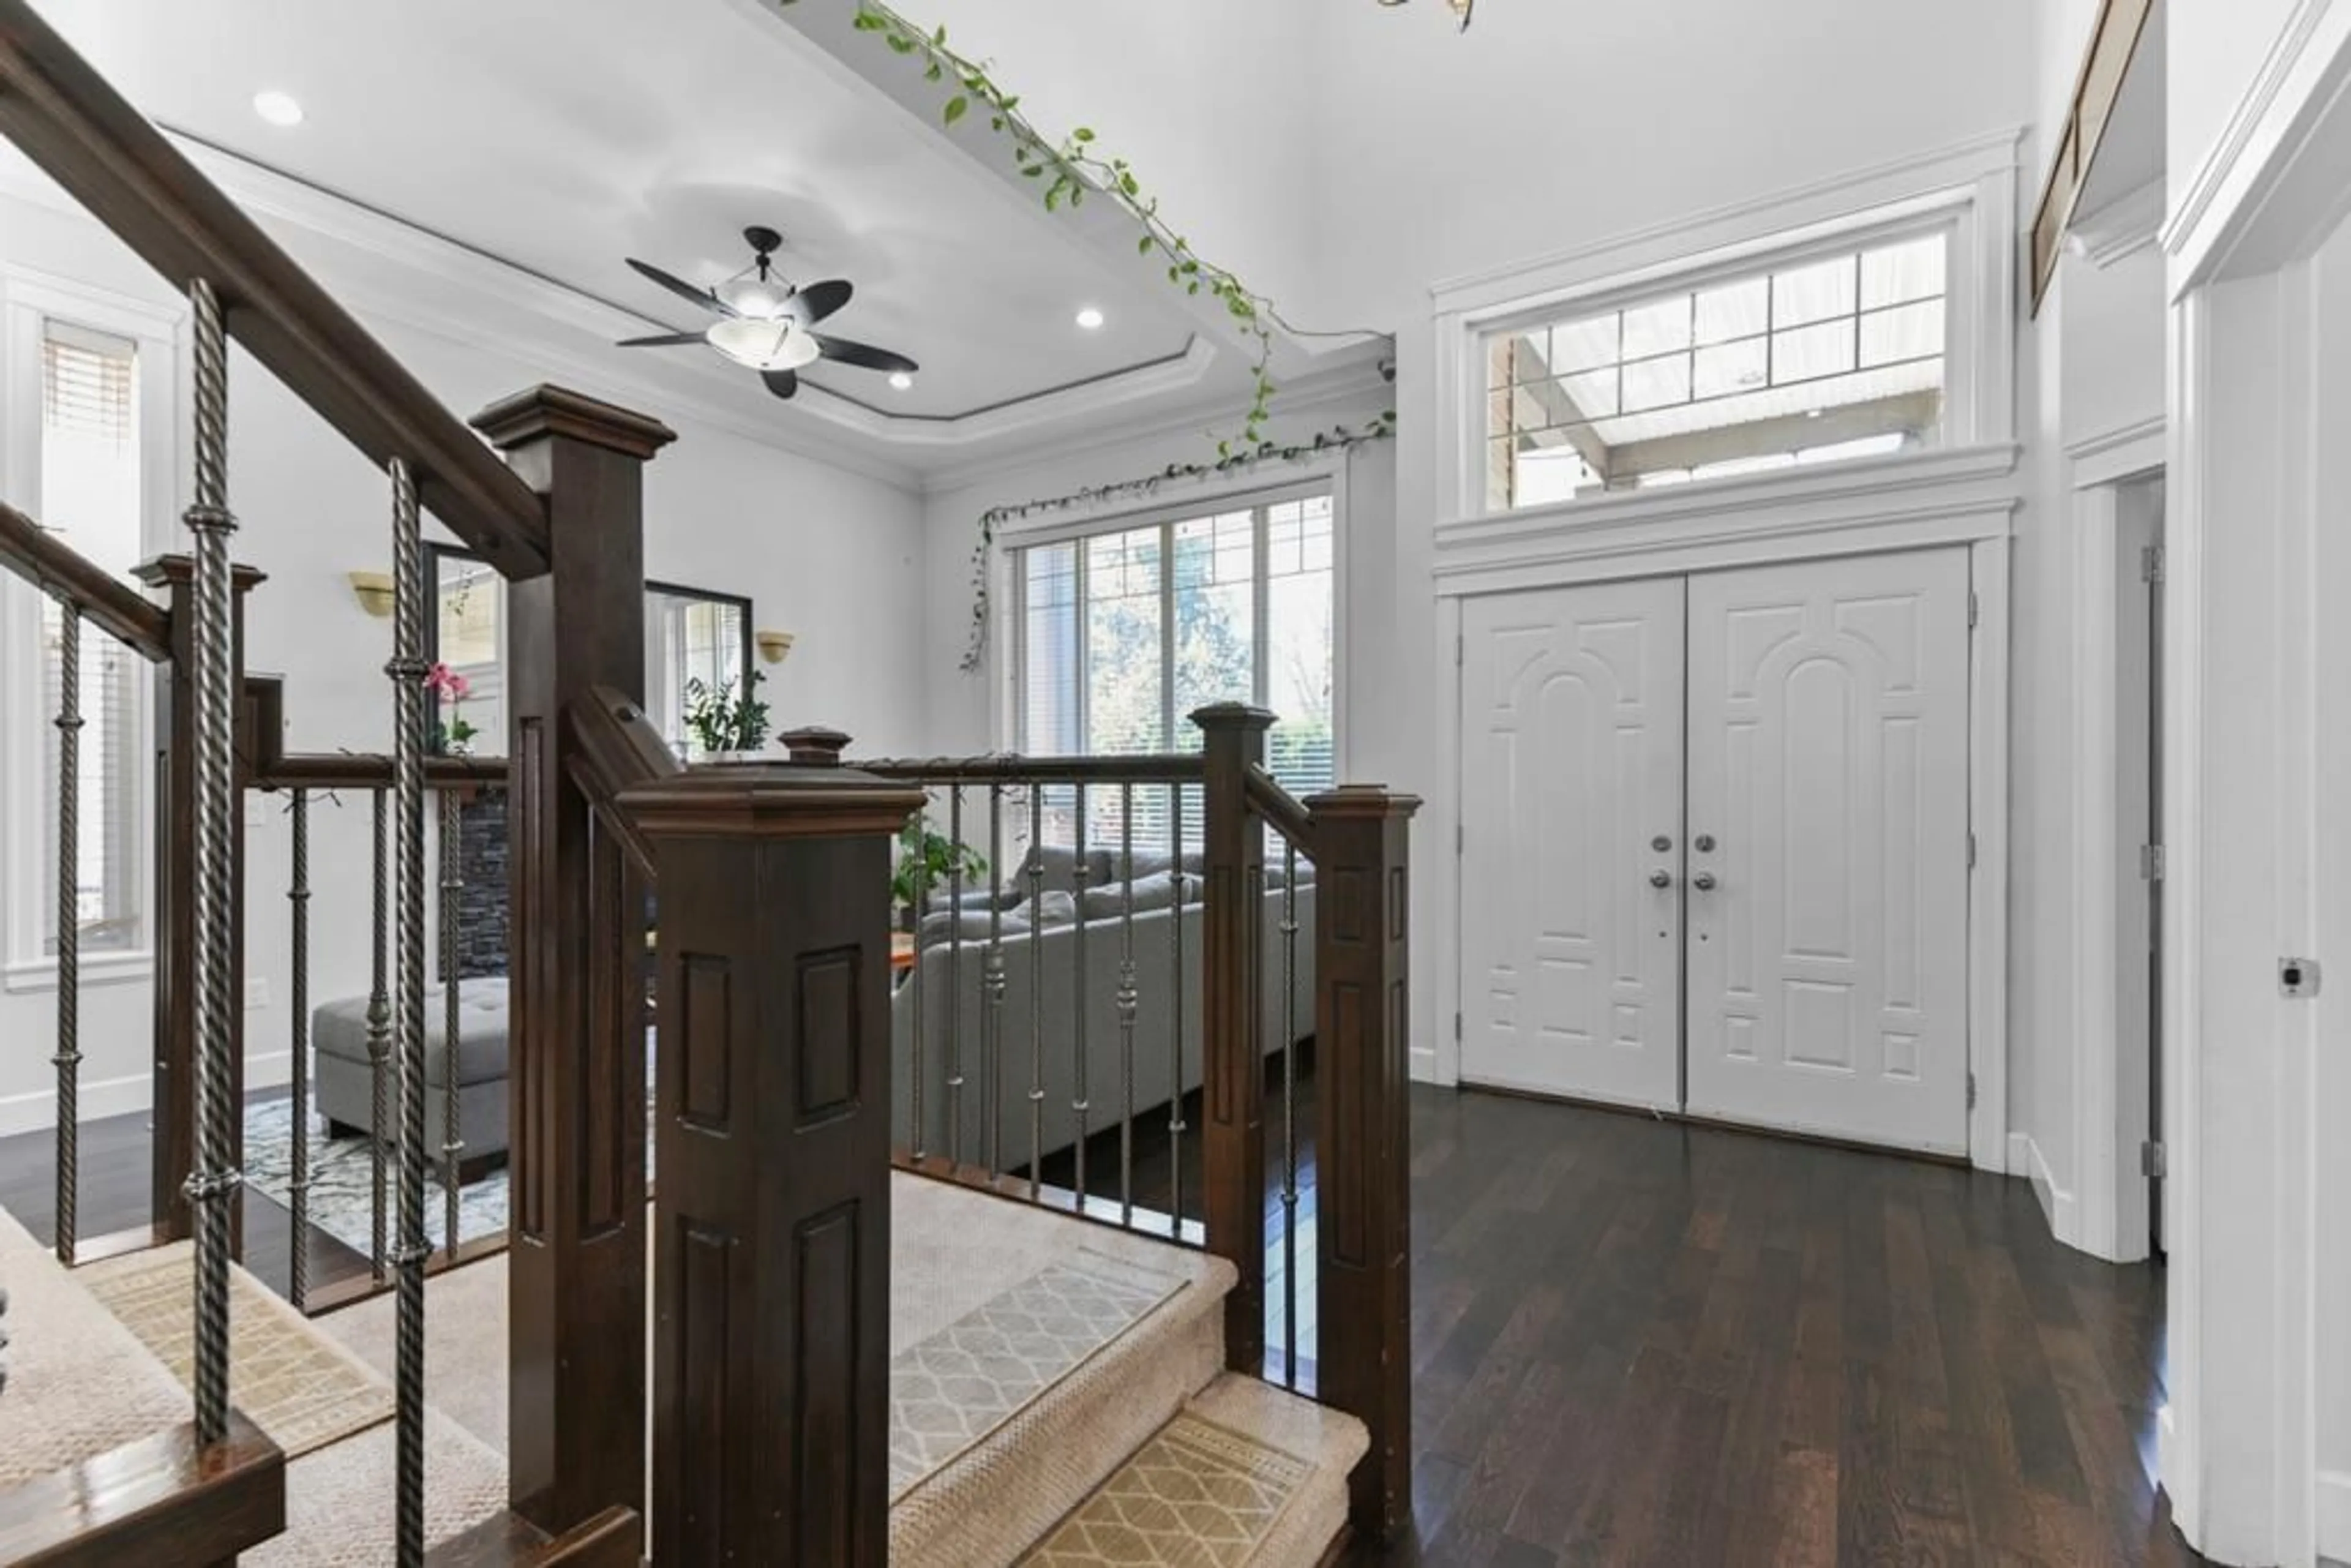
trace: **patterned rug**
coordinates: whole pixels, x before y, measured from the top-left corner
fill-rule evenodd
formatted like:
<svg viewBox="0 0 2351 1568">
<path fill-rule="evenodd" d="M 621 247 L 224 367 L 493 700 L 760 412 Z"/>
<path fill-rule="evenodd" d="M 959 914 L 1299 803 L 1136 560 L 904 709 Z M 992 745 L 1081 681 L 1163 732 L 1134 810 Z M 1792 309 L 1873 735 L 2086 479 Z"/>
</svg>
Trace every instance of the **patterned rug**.
<svg viewBox="0 0 2351 1568">
<path fill-rule="evenodd" d="M 329 1139 L 323 1119 L 313 1115 L 309 1128 L 308 1221 L 363 1257 L 371 1257 L 373 1246 L 373 1178 L 369 1139 L 363 1135 Z M 291 1211 L 292 1103 L 288 1098 L 247 1103 L 245 1120 L 245 1178 L 248 1185 Z M 503 1233 L 507 1225 L 510 1189 L 507 1171 L 502 1166 L 460 1187 L 460 1241 Z M 436 1166 L 428 1166 L 426 1237 L 436 1247 L 444 1244 L 444 1192 Z M 387 1169 L 387 1210 L 396 1208 L 397 1172 Z"/>
<path fill-rule="evenodd" d="M 1184 1279 L 1085 1249 L 1048 1265 L 932 1336 L 893 1355 L 891 1369 L 891 1493 L 893 1500 L 1019 1415 L 1047 1391 L 1131 1329 L 1184 1285 Z"/>
<path fill-rule="evenodd" d="M 292 1458 L 392 1417 L 393 1394 L 371 1370 L 237 1267 L 230 1270 L 231 1348 L 230 1384 L 232 1401 Z M 193 1243 L 183 1242 L 85 1268 L 76 1276 L 99 1302 L 156 1356 L 183 1385 L 193 1387 Z"/>
<path fill-rule="evenodd" d="M 1023 1561 L 1023 1568 L 1098 1568 L 1104 1564 L 1197 1568 L 1236 1568 L 1249 1562 L 1314 1471 L 1311 1463 L 1187 1414 L 1161 1430 Z"/>
</svg>

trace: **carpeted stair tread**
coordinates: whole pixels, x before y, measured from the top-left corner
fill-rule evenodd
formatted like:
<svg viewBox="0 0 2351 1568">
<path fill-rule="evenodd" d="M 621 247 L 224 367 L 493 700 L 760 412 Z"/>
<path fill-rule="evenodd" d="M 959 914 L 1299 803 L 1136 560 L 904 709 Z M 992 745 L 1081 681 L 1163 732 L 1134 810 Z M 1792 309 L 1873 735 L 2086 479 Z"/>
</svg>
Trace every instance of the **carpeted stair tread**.
<svg viewBox="0 0 2351 1568">
<path fill-rule="evenodd" d="M 1013 1563 L 1216 1377 L 1222 1362 L 1221 1301 L 1237 1279 L 1231 1265 L 1205 1254 L 925 1178 L 902 1176 L 893 1182 L 892 1563 L 894 1568 L 980 1568 Z"/>
<path fill-rule="evenodd" d="M 167 1368 L 96 1301 L 83 1283 L 8 1215 L 0 1211 L 0 1287 L 9 1296 L 6 1315 L 0 1322 L 9 1337 L 6 1386 L 0 1393 L 0 1489 L 14 1486 L 178 1426 L 193 1418 L 192 1400 Z"/>
<path fill-rule="evenodd" d="M 1019 1561 L 1029 1568 L 1316 1568 L 1346 1527 L 1348 1473 L 1369 1448 L 1362 1423 L 1249 1377 L 1226 1373 L 1155 1434 Z"/>
<path fill-rule="evenodd" d="M 243 1568 L 378 1568 L 393 1561 L 396 1495 L 396 1427 L 385 1422 L 290 1462 L 287 1471 L 287 1528 L 280 1536 L 238 1557 Z M 425 1500 L 427 1545 L 437 1544 L 478 1524 L 507 1508 L 507 1469 L 505 1458 L 429 1407 L 425 1426 Z"/>
</svg>

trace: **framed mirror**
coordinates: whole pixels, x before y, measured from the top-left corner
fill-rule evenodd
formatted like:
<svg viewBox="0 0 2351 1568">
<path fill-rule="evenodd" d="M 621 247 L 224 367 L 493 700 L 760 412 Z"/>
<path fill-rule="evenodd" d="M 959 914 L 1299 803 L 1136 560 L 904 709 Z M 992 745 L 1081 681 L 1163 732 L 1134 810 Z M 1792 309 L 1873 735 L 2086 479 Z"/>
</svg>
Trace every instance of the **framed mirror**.
<svg viewBox="0 0 2351 1568">
<path fill-rule="evenodd" d="M 699 755 L 686 733 L 684 719 L 689 683 L 699 680 L 712 691 L 725 690 L 738 697 L 753 664 L 752 600 L 745 597 L 648 581 L 645 622 L 646 711 L 649 718 L 681 759 L 693 761 Z"/>
<path fill-rule="evenodd" d="M 463 696 L 443 690 L 430 713 L 444 749 L 461 747 L 476 756 L 504 756 L 508 734 L 503 664 L 507 627 L 505 584 L 495 570 L 472 552 L 453 545 L 427 543 L 427 566 L 436 588 L 436 613 L 427 621 L 427 658 L 463 683 Z M 684 726 L 687 683 L 699 678 L 714 690 L 729 685 L 737 695 L 754 664 L 752 600 L 673 583 L 647 582 L 644 628 L 647 715 L 681 759 L 695 758 Z"/>
</svg>

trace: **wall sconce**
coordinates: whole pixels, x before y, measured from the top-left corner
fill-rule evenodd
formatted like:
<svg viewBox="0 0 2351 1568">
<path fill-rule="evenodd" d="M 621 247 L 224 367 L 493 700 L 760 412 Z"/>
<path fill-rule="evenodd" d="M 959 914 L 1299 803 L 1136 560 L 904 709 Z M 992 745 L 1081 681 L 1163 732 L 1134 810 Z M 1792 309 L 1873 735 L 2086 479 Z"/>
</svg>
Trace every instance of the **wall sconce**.
<svg viewBox="0 0 2351 1568">
<path fill-rule="evenodd" d="M 387 618 L 393 613 L 395 587 L 393 579 L 388 572 L 355 570 L 347 575 L 355 598 L 364 612 L 372 618 Z"/>
<path fill-rule="evenodd" d="M 755 633 L 755 643 L 764 662 L 771 664 L 782 663 L 795 643 L 795 633 L 778 631 L 760 631 Z"/>
</svg>

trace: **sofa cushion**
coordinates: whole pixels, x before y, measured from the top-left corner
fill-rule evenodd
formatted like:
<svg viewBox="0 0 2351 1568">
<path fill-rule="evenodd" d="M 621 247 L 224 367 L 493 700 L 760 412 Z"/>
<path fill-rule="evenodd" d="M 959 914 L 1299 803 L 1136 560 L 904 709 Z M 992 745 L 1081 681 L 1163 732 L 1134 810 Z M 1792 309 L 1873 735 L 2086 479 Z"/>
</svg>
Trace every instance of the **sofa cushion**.
<svg viewBox="0 0 2351 1568">
<path fill-rule="evenodd" d="M 1177 868 L 1177 857 L 1170 852 L 1137 850 L 1132 856 L 1134 878 L 1139 883 L 1148 877 L 1170 872 Z M 1187 850 L 1181 855 L 1181 870 L 1194 875 L 1204 875 L 1207 867 L 1205 850 Z M 1123 884 L 1126 873 L 1126 856 L 1113 852 L 1107 856 L 1106 876 L 1109 881 Z"/>
<path fill-rule="evenodd" d="M 1031 873 L 1041 865 L 1043 875 L 1040 888 L 1047 892 L 1075 893 L 1077 886 L 1078 854 L 1072 846 L 1034 845 L 1011 873 L 1011 878 L 1004 891 L 1018 902 L 1026 902 L 1031 894 Z M 1090 885 L 1098 885 L 1111 877 L 1112 857 L 1107 850 L 1089 849 L 1084 859 Z"/>
<path fill-rule="evenodd" d="M 1155 873 L 1138 876 L 1132 884 L 1134 907 L 1137 913 L 1172 907 L 1179 897 L 1178 879 L 1171 870 L 1162 870 Z M 1085 918 L 1090 921 L 1117 917 L 1127 909 L 1127 883 L 1119 880 L 1101 888 L 1089 888 L 1084 896 Z M 1202 878 L 1188 875 L 1181 878 L 1181 903 L 1192 905 L 1201 901 L 1204 885 Z"/>
<path fill-rule="evenodd" d="M 1075 893 L 1065 890 L 1048 890 L 1040 895 L 1033 908 L 1027 911 L 1032 922 L 1040 927 L 1050 928 L 1075 924 L 1079 915 Z"/>
<path fill-rule="evenodd" d="M 508 1069 L 508 988 L 505 977 L 467 980 L 460 985 L 458 1083 L 467 1085 L 506 1078 Z M 326 1002 L 313 1010 L 312 1039 L 319 1052 L 361 1064 L 368 1062 L 368 998 L 361 996 Z M 427 988 L 424 1013 L 428 1082 L 444 1083 L 445 1006 L 443 986 Z"/>
</svg>

